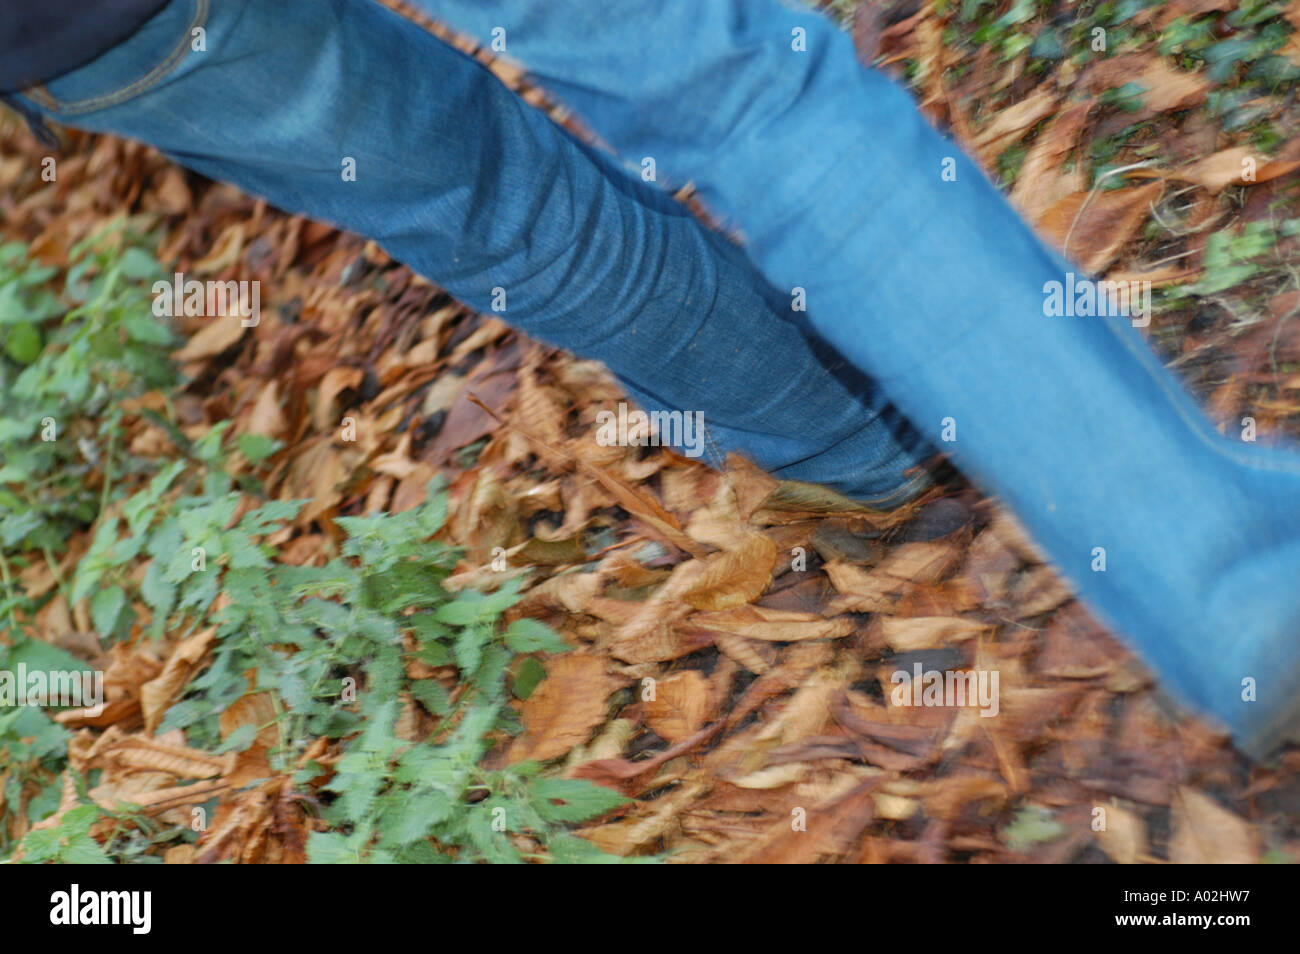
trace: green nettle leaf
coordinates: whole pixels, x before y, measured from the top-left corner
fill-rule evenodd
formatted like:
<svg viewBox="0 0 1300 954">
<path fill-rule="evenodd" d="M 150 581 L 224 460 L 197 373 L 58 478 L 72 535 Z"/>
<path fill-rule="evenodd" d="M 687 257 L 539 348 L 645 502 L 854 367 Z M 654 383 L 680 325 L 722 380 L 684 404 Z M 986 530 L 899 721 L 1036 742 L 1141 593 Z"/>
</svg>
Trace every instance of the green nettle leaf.
<svg viewBox="0 0 1300 954">
<path fill-rule="evenodd" d="M 123 275 L 131 279 L 141 281 L 157 279 L 162 276 L 163 271 L 155 257 L 142 249 L 135 247 L 128 247 L 119 261 L 119 266 Z"/>
<path fill-rule="evenodd" d="M 443 792 L 431 789 L 412 792 L 395 792 L 386 799 L 379 817 L 380 834 L 383 843 L 393 847 L 404 846 L 429 834 L 432 829 L 450 815 L 454 807 L 450 798 Z"/>
<path fill-rule="evenodd" d="M 259 463 L 269 457 L 278 450 L 281 445 L 279 441 L 264 435 L 245 433 L 239 435 L 236 442 L 239 452 L 251 463 Z"/>
<path fill-rule="evenodd" d="M 482 855 L 487 862 L 498 864 L 517 864 L 523 861 L 510 838 L 511 825 L 510 806 L 495 798 L 491 798 L 469 809 L 465 829 L 471 843 Z"/>
<path fill-rule="evenodd" d="M 162 626 L 175 603 L 176 595 L 176 586 L 164 577 L 159 563 L 156 559 L 151 561 L 142 582 L 140 592 L 146 603 L 154 610 L 156 621 Z"/>
<path fill-rule="evenodd" d="M 120 586 L 111 586 L 96 592 L 91 600 L 90 608 L 92 621 L 100 634 L 107 635 L 113 634 L 126 603 L 126 594 Z"/>
<path fill-rule="evenodd" d="M 548 843 L 553 861 L 559 864 L 598 864 L 652 863 L 655 859 L 649 858 L 627 859 L 607 853 L 588 840 L 565 833 L 552 838 Z"/>
<path fill-rule="evenodd" d="M 41 526 L 43 519 L 42 515 L 34 511 L 29 511 L 24 513 L 13 513 L 0 520 L 0 546 L 9 547 L 20 541 L 31 532 Z"/>
<path fill-rule="evenodd" d="M 507 668 L 512 659 L 512 655 L 504 646 L 496 645 L 489 645 L 484 649 L 476 672 L 473 679 L 473 685 L 489 694 L 494 694 L 502 682 Z"/>
<path fill-rule="evenodd" d="M 232 731 L 224 742 L 214 750 L 214 754 L 222 754 L 229 751 L 245 751 L 256 739 L 261 727 L 253 724 L 245 724 Z"/>
<path fill-rule="evenodd" d="M 545 677 L 546 671 L 542 664 L 532 657 L 527 657 L 521 661 L 516 671 L 511 687 L 512 692 L 519 700 L 526 700 Z"/>
<path fill-rule="evenodd" d="M 172 343 L 174 337 L 170 329 L 158 319 L 148 312 L 134 311 L 127 314 L 123 320 L 123 325 L 131 341 L 153 345 L 166 346 Z"/>
<path fill-rule="evenodd" d="M 510 624 L 506 631 L 504 638 L 507 646 L 514 651 L 520 653 L 544 652 L 551 653 L 563 653 L 572 648 L 554 630 L 537 620 L 524 616 Z"/>
<path fill-rule="evenodd" d="M 485 614 L 483 600 L 481 594 L 471 591 L 466 591 L 451 602 L 440 607 L 435 611 L 434 616 L 437 621 L 454 626 L 468 626 L 480 620 Z"/>
<path fill-rule="evenodd" d="M 628 803 L 628 799 L 618 793 L 584 780 L 556 778 L 542 778 L 534 781 L 530 787 L 533 808 L 547 821 L 580 822 L 606 813 Z"/>
<path fill-rule="evenodd" d="M 29 832 L 22 841 L 23 863 L 98 864 L 109 864 L 113 861 L 89 832 L 91 827 L 101 817 L 98 805 L 80 805 L 68 811 L 55 828 Z"/>
<path fill-rule="evenodd" d="M 464 676 L 471 676 L 478 669 L 483 653 L 483 640 L 479 632 L 473 627 L 467 627 L 455 641 L 454 648 L 456 663 Z"/>
<path fill-rule="evenodd" d="M 450 697 L 445 689 L 434 679 L 425 679 L 411 682 L 410 690 L 413 697 L 432 713 L 436 715 L 446 715 L 451 709 Z"/>
<path fill-rule="evenodd" d="M 333 832 L 311 832 L 308 837 L 307 852 L 308 862 L 314 864 L 354 864 L 361 860 L 361 856 L 369 831 L 356 831 L 348 836 Z"/>
</svg>

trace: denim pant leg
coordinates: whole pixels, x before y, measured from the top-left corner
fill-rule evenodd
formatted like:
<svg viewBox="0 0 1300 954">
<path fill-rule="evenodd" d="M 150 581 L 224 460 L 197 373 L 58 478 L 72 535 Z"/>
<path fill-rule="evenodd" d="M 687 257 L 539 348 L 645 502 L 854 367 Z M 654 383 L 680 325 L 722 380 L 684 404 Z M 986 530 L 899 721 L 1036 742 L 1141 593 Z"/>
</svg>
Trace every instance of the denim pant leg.
<svg viewBox="0 0 1300 954">
<path fill-rule="evenodd" d="M 286 209 L 329 221 L 378 241 L 392 254 L 478 310 L 491 311 L 545 341 L 603 361 L 654 409 L 701 411 L 708 431 L 710 462 L 735 449 L 783 477 L 823 482 L 855 497 L 886 500 L 918 483 L 908 472 L 929 451 L 868 380 L 796 324 L 788 295 L 769 287 L 738 248 L 700 226 L 680 205 L 581 144 L 515 97 L 482 66 L 371 0 L 173 0 L 136 35 L 87 66 L 25 93 L 24 102 L 55 121 L 143 140 L 208 177 L 233 183 Z"/>
<path fill-rule="evenodd" d="M 876 71 L 860 68 L 849 38 L 822 17 L 778 0 L 419 0 L 428 13 L 486 42 L 493 40 L 633 163 L 652 156 L 663 179 L 694 182 L 707 205 L 744 231 L 752 258 L 777 287 L 806 287 L 810 320 L 849 360 L 873 376 L 926 435 L 940 443 L 969 474 L 1006 501 L 1093 608 L 1129 639 L 1178 695 L 1228 725 L 1246 747 L 1260 751 L 1295 725 L 1300 689 L 1300 460 L 1294 453 L 1221 438 L 1124 317 L 1046 317 L 1043 293 L 1070 268 L 1042 245 L 976 167 L 921 119 L 908 95 Z"/>
</svg>

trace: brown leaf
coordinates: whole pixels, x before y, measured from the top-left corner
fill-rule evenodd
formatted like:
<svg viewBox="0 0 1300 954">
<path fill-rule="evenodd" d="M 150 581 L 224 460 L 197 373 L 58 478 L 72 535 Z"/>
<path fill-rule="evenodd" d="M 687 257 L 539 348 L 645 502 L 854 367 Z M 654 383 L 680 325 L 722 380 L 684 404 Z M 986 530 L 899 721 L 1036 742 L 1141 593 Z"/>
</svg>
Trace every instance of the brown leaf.
<svg viewBox="0 0 1300 954">
<path fill-rule="evenodd" d="M 149 772 L 164 773 L 183 778 L 205 779 L 228 774 L 236 760 L 233 752 L 218 756 L 184 745 L 140 735 L 123 736 L 113 728 L 97 739 L 88 757 L 86 768 L 103 768 L 106 774 L 125 774 L 133 772 Z M 167 734 L 180 739 L 180 732 Z"/>
<path fill-rule="evenodd" d="M 597 480 L 627 512 L 640 519 L 669 542 L 697 558 L 705 556 L 707 551 L 681 530 L 679 521 L 646 491 L 636 487 L 612 473 L 607 468 L 573 456 L 550 444 L 523 428 L 513 424 L 505 425 L 554 453 L 569 459 Z M 468 394 L 468 400 L 501 423 L 501 418 L 473 394 Z"/>
<path fill-rule="evenodd" d="M 216 628 L 210 628 L 190 636 L 176 646 L 159 675 L 142 686 L 140 693 L 140 704 L 144 717 L 146 731 L 153 732 L 172 703 L 189 682 L 215 637 Z"/>
<path fill-rule="evenodd" d="M 1238 6 L 1238 0 L 1168 0 L 1155 8 L 1158 12 L 1157 26 L 1163 27 L 1183 16 L 1194 17 L 1207 13 L 1219 11 L 1230 11 Z"/>
<path fill-rule="evenodd" d="M 698 579 L 681 595 L 681 599 L 695 608 L 705 610 L 721 610 L 749 603 L 763 593 L 770 583 L 772 572 L 777 560 L 777 547 L 767 536 L 757 531 L 745 535 L 741 542 L 733 548 L 706 558 Z"/>
<path fill-rule="evenodd" d="M 820 614 L 771 609 L 766 607 L 746 605 L 727 610 L 699 613 L 691 617 L 690 623 L 707 630 L 719 630 L 755 639 L 774 641 L 795 641 L 843 637 L 852 632 L 853 624 L 849 619 L 825 619 Z"/>
<path fill-rule="evenodd" d="M 943 576 L 962 556 L 962 550 L 953 544 L 942 542 L 913 542 L 895 547 L 877 567 L 880 572 L 906 581 L 921 583 L 932 582 Z"/>
<path fill-rule="evenodd" d="M 251 724 L 259 730 L 252 744 L 237 755 L 236 764 L 228 780 L 233 787 L 240 788 L 257 779 L 271 776 L 273 772 L 268 758 L 271 750 L 281 743 L 273 698 L 269 692 L 250 692 L 230 705 L 219 717 L 219 731 L 224 742 L 238 728 Z M 250 687 L 255 684 L 255 669 L 246 674 Z"/>
<path fill-rule="evenodd" d="M 168 215 L 179 215 L 188 210 L 193 200 L 192 194 L 186 182 L 184 172 L 177 166 L 168 166 L 161 176 L 155 194 L 160 209 Z"/>
<path fill-rule="evenodd" d="M 925 617 L 903 618 L 889 617 L 881 620 L 881 630 L 884 638 L 896 652 L 941 648 L 974 637 L 989 629 L 988 625 L 977 621 L 954 617 Z"/>
<path fill-rule="evenodd" d="M 1118 864 L 1134 864 L 1148 854 L 1146 827 L 1141 817 L 1134 812 L 1115 804 L 1105 805 L 1106 828 L 1097 832 L 1101 848 Z"/>
<path fill-rule="evenodd" d="M 1074 148 L 1094 103 L 1090 100 L 1073 104 L 1049 123 L 1036 138 L 1025 157 L 1010 196 L 1011 202 L 1028 222 L 1036 223 L 1047 209 L 1070 194 L 1084 190 L 1086 184 L 1079 164 L 1067 172 L 1065 160 Z"/>
<path fill-rule="evenodd" d="M 1054 609 L 1072 598 L 1073 592 L 1053 568 L 1044 565 L 1028 569 L 1017 582 L 1009 598 L 1015 607 L 1017 618 L 1026 618 L 1038 615 Z"/>
<path fill-rule="evenodd" d="M 667 511 L 647 492 L 637 488 L 613 474 L 606 468 L 579 461 L 584 470 L 596 478 L 627 512 L 640 519 L 670 542 L 695 557 L 701 558 L 708 552 L 683 532 L 677 519 Z"/>
<path fill-rule="evenodd" d="M 1133 82 L 1143 89 L 1136 111 L 1125 115 L 1123 122 L 1127 125 L 1164 112 L 1186 109 L 1204 102 L 1210 88 L 1209 82 L 1200 74 L 1173 69 L 1163 59 L 1143 54 L 1133 54 L 1098 60 L 1087 69 L 1079 81 L 1079 86 L 1095 94 Z"/>
<path fill-rule="evenodd" d="M 1038 222 L 1038 229 L 1047 240 L 1090 273 L 1099 272 L 1116 259 L 1147 218 L 1150 206 L 1159 196 L 1163 187 L 1159 181 L 1147 185 L 1123 188 L 1110 192 L 1082 192 L 1066 197 L 1046 211 Z"/>
<path fill-rule="evenodd" d="M 245 239 L 245 225 L 240 222 L 235 222 L 226 227 L 212 247 L 207 256 L 191 265 L 191 271 L 200 275 L 214 274 L 224 271 L 234 265 L 242 252 Z"/>
<path fill-rule="evenodd" d="M 845 794 L 817 804 L 791 807 L 799 814 L 780 818 L 740 860 L 750 863 L 811 863 L 827 856 L 844 854 L 874 817 L 875 802 L 871 794 L 885 782 L 884 777 L 865 780 Z"/>
<path fill-rule="evenodd" d="M 1044 647 L 1035 660 L 1035 671 L 1057 678 L 1085 679 L 1102 676 L 1111 672 L 1123 655 L 1107 636 L 1103 628 L 1077 603 L 1053 616 L 1043 639 Z"/>
<path fill-rule="evenodd" d="M 1019 102 L 1000 110 L 988 125 L 975 136 L 974 147 L 984 160 L 992 160 L 1006 148 L 1026 134 L 1032 127 L 1055 112 L 1060 98 L 1052 91 L 1040 87 Z"/>
<path fill-rule="evenodd" d="M 669 675 L 657 681 L 654 699 L 645 704 L 645 723 L 656 733 L 670 743 L 677 743 L 693 735 L 704 725 L 708 715 L 710 691 L 709 680 L 697 670 L 683 670 Z"/>
<path fill-rule="evenodd" d="M 246 330 L 242 322 L 232 317 L 217 317 L 209 320 L 172 355 L 176 361 L 184 363 L 214 356 L 223 352 L 240 340 Z"/>
<path fill-rule="evenodd" d="M 250 434 L 272 438 L 284 437 L 287 426 L 285 416 L 280 406 L 278 383 L 275 379 L 266 382 L 260 391 L 257 399 L 245 418 L 245 431 Z"/>
<path fill-rule="evenodd" d="M 1217 152 L 1171 174 L 1172 178 L 1200 185 L 1215 194 L 1230 185 L 1249 185 L 1265 182 L 1289 173 L 1300 167 L 1300 160 L 1270 160 L 1249 147 L 1239 146 Z M 1248 174 L 1253 174 L 1253 178 L 1247 178 Z M 1254 169 L 1250 168 L 1253 160 Z"/>
<path fill-rule="evenodd" d="M 509 748 L 509 759 L 512 763 L 533 759 L 544 761 L 564 754 L 574 747 L 587 741 L 593 729 L 603 721 L 608 697 L 621 684 L 618 679 L 606 672 L 606 661 L 601 657 L 574 652 L 550 659 L 545 665 L 548 675 L 522 706 L 521 715 L 524 731 Z"/>
<path fill-rule="evenodd" d="M 760 675 L 769 671 L 776 660 L 777 648 L 768 643 L 718 631 L 713 636 L 714 644 L 719 651 L 751 672 Z"/>
<path fill-rule="evenodd" d="M 629 855 L 642 846 L 662 836 L 674 823 L 679 815 L 695 802 L 708 789 L 705 782 L 689 782 L 649 804 L 649 813 L 642 817 L 632 817 L 609 823 L 583 833 L 584 836 L 607 852 L 618 855 Z"/>
<path fill-rule="evenodd" d="M 336 366 L 327 371 L 321 380 L 317 392 L 316 401 L 312 414 L 312 424 L 318 431 L 328 430 L 336 421 L 334 403 L 339 394 L 347 390 L 356 390 L 365 378 L 362 367 Z"/>
<path fill-rule="evenodd" d="M 1238 816 L 1219 805 L 1213 798 L 1184 785 L 1178 791 L 1171 805 L 1173 832 L 1170 843 L 1170 860 L 1176 864 L 1252 864 L 1258 862 L 1258 849 L 1252 827 Z"/>
</svg>

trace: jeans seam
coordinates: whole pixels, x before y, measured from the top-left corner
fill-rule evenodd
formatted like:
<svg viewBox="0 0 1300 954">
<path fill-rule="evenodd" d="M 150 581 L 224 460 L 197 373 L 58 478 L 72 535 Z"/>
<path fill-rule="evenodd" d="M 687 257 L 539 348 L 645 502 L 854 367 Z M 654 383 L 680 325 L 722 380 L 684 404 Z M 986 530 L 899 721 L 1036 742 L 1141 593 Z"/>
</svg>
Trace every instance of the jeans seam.
<svg viewBox="0 0 1300 954">
<path fill-rule="evenodd" d="M 194 0 L 194 13 L 180 40 L 165 60 L 139 79 L 112 93 L 68 103 L 64 103 L 50 94 L 44 84 L 29 88 L 24 92 L 32 101 L 53 113 L 63 116 L 73 116 L 119 105 L 151 89 L 176 68 L 187 53 L 194 30 L 207 22 L 210 0 Z"/>
</svg>

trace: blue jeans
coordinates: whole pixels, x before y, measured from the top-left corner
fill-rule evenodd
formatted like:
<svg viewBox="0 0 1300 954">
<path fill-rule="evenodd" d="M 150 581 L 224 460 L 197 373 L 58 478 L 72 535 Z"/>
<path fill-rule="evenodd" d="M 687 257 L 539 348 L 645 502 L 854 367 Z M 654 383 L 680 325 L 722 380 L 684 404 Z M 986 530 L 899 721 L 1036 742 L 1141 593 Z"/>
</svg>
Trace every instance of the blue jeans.
<svg viewBox="0 0 1300 954">
<path fill-rule="evenodd" d="M 143 140 L 191 169 L 268 199 L 281 208 L 337 224 L 381 243 L 389 253 L 479 311 L 499 316 L 541 340 L 604 362 L 647 409 L 702 412 L 706 439 L 678 449 L 719 466 L 728 451 L 739 452 L 780 477 L 823 483 L 865 502 L 887 507 L 920 492 L 929 481 L 917 463 L 932 452 L 872 383 L 812 333 L 787 296 L 768 286 L 739 248 L 703 227 L 672 197 L 624 174 L 608 157 L 584 146 L 518 99 L 476 62 L 370 0 L 173 0 L 136 35 L 89 65 L 25 93 L 21 103 L 58 122 Z M 192 30 L 202 28 L 206 50 L 192 49 Z M 345 158 L 355 163 L 355 182 L 343 178 Z"/>
<path fill-rule="evenodd" d="M 633 164 L 649 156 L 668 180 L 693 181 L 707 206 L 744 232 L 751 257 L 778 288 L 804 287 L 812 323 L 855 366 L 869 373 L 920 429 L 986 489 L 1003 498 L 1091 607 L 1134 645 L 1175 694 L 1223 723 L 1246 749 L 1259 754 L 1300 725 L 1300 456 L 1292 452 L 1221 437 L 1124 317 L 1046 317 L 1043 292 L 1072 267 L 1041 244 L 974 164 L 924 122 L 907 94 L 878 72 L 859 66 L 850 39 L 822 16 L 776 0 L 416 0 L 432 17 L 504 50 Z"/>
<path fill-rule="evenodd" d="M 1300 633 L 1300 462 L 1293 453 L 1221 438 L 1124 318 L 1046 318 L 1044 283 L 1063 280 L 1069 266 L 1042 246 L 974 165 L 924 123 L 905 93 L 857 63 L 849 40 L 822 18 L 769 0 L 424 0 L 429 13 L 487 41 L 500 26 L 508 55 L 521 62 L 634 164 L 650 156 L 662 177 L 695 181 L 707 204 L 744 230 L 749 255 L 774 287 L 763 287 L 731 249 L 700 232 L 650 190 L 521 108 L 455 54 L 363 0 L 222 3 L 208 14 L 208 52 L 164 59 L 204 0 L 175 0 L 140 36 L 27 100 L 56 119 L 148 140 L 192 168 L 382 241 L 391 252 L 480 310 L 490 307 L 492 286 L 509 288 L 508 319 L 537 336 L 602 360 L 652 402 L 707 411 L 719 432 L 763 464 L 795 468 L 827 460 L 847 462 L 837 486 L 850 487 L 857 466 L 886 493 L 913 458 L 917 445 L 888 421 L 882 398 L 868 390 L 836 391 L 831 401 L 806 388 L 830 358 L 816 346 L 780 352 L 780 378 L 767 361 L 794 288 L 806 293 L 811 325 L 856 371 L 870 374 L 928 438 L 1012 508 L 1089 604 L 1139 650 L 1176 695 L 1223 723 L 1249 751 L 1262 752 L 1295 725 L 1300 683 L 1294 640 Z M 859 428 L 829 429 L 866 446 L 826 442 L 827 410 L 849 413 Z M 339 181 L 342 157 L 357 158 L 357 182 Z"/>
</svg>

